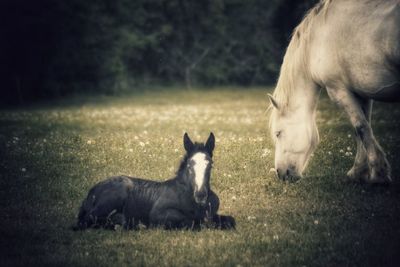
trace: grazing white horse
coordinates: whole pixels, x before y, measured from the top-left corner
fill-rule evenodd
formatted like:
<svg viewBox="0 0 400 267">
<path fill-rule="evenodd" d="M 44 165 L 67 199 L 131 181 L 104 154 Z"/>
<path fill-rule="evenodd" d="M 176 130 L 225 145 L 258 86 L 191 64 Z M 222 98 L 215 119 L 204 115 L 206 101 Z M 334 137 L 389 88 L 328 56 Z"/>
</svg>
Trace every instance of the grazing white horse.
<svg viewBox="0 0 400 267">
<path fill-rule="evenodd" d="M 275 169 L 280 179 L 291 180 L 300 178 L 312 153 L 318 144 L 319 136 L 315 121 L 316 108 L 320 90 L 325 89 L 332 100 L 345 110 L 356 133 L 357 151 L 353 167 L 347 174 L 350 179 L 356 180 L 360 179 L 370 183 L 386 183 L 391 181 L 391 169 L 384 152 L 376 140 L 371 129 L 370 120 L 373 100 L 386 101 L 400 100 L 400 0 L 325 0 L 316 5 L 308 14 L 295 30 L 285 55 L 276 88 L 273 95 L 269 95 L 273 108 L 271 113 L 270 124 L 271 133 L 275 141 Z"/>
</svg>

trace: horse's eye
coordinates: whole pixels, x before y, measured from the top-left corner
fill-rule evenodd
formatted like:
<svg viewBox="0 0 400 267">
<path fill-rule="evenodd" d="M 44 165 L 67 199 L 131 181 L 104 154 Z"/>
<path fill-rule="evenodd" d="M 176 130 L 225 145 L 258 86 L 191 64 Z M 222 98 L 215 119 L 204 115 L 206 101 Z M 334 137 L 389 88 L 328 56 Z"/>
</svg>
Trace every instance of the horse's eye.
<svg viewBox="0 0 400 267">
<path fill-rule="evenodd" d="M 277 138 L 279 138 L 280 134 L 281 136 L 281 131 L 278 131 L 275 133 Z"/>
</svg>

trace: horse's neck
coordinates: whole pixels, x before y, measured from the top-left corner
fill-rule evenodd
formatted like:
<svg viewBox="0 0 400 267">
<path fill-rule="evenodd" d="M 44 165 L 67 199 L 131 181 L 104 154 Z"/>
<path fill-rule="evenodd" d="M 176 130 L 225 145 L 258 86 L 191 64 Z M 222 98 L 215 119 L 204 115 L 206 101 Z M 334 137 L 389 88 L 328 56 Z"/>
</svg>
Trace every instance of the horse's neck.
<svg viewBox="0 0 400 267">
<path fill-rule="evenodd" d="M 298 84 L 298 85 L 294 91 L 294 94 L 291 96 L 292 100 L 290 101 L 291 105 L 290 109 L 292 109 L 297 112 L 303 112 L 311 115 L 315 112 L 319 94 L 319 90 L 317 86 L 311 80 L 307 80 L 303 78 L 300 78 Z"/>
<path fill-rule="evenodd" d="M 291 51 L 285 57 L 281 70 L 277 86 L 278 96 L 278 102 L 282 103 L 285 109 L 294 112 L 299 112 L 303 111 L 307 113 L 314 113 L 319 94 L 319 87 L 312 79 L 308 69 L 309 65 L 306 59 L 298 59 L 303 56 L 301 54 L 303 52 L 301 47 L 295 49 L 292 47 L 287 50 Z"/>
</svg>

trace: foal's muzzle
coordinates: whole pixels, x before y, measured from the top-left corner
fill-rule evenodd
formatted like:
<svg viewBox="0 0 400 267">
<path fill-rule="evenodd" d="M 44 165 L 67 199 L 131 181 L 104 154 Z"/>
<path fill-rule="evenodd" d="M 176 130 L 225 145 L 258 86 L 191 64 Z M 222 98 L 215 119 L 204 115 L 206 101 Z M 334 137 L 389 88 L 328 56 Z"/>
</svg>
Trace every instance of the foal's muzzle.
<svg viewBox="0 0 400 267">
<path fill-rule="evenodd" d="M 194 192 L 194 198 L 196 203 L 201 205 L 205 205 L 207 201 L 208 197 L 208 195 L 207 191 L 203 190 L 205 191 L 201 190 L 203 191 L 198 191 Z"/>
</svg>

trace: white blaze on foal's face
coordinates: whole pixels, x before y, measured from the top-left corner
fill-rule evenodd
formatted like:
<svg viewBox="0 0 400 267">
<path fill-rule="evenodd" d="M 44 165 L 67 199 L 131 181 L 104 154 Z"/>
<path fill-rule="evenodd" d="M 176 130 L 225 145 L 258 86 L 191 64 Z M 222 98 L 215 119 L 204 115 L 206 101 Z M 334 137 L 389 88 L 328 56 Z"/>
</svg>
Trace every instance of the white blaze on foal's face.
<svg viewBox="0 0 400 267">
<path fill-rule="evenodd" d="M 205 153 L 199 152 L 195 154 L 194 155 L 191 159 L 194 163 L 193 167 L 194 171 L 196 190 L 200 190 L 204 184 L 206 171 L 209 164 L 209 160 L 207 160 L 207 157 Z"/>
</svg>

